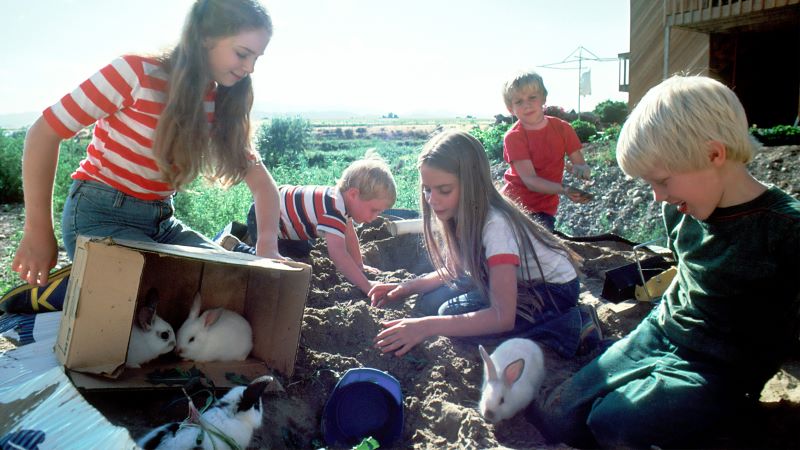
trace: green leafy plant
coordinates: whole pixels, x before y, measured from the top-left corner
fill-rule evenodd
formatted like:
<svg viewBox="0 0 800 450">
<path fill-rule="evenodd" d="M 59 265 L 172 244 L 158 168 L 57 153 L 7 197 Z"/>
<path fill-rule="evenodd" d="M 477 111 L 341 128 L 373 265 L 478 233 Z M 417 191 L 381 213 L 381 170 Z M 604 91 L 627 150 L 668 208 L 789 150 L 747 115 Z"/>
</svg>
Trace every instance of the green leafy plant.
<svg viewBox="0 0 800 450">
<path fill-rule="evenodd" d="M 765 146 L 792 145 L 800 145 L 800 126 L 786 125 L 780 125 L 769 128 L 757 128 L 754 124 L 750 129 L 750 134 Z"/>
<path fill-rule="evenodd" d="M 309 144 L 311 133 L 311 123 L 306 119 L 299 117 L 277 117 L 260 125 L 256 133 L 256 148 L 266 165 L 270 167 L 278 164 L 296 162 L 300 160 Z"/>
<path fill-rule="evenodd" d="M 589 122 L 582 120 L 574 120 L 571 124 L 581 142 L 584 143 L 589 142 L 591 138 L 597 134 L 597 130 L 595 125 Z"/>
<path fill-rule="evenodd" d="M 594 110 L 594 112 L 602 124 L 607 125 L 618 124 L 622 124 L 625 120 L 628 114 L 628 107 L 626 102 L 609 100 L 607 100 L 597 104 Z"/>
<path fill-rule="evenodd" d="M 0 129 L 0 203 L 20 203 L 23 199 L 21 167 L 21 163 L 24 143 L 24 134 L 16 133 L 12 133 L 7 136 L 4 130 Z"/>
<path fill-rule="evenodd" d="M 485 129 L 477 127 L 472 128 L 469 133 L 479 140 L 483 145 L 490 160 L 495 161 L 503 160 L 503 139 L 506 132 L 510 129 L 512 125 L 507 123 L 501 123 L 499 124 L 492 125 Z"/>
</svg>

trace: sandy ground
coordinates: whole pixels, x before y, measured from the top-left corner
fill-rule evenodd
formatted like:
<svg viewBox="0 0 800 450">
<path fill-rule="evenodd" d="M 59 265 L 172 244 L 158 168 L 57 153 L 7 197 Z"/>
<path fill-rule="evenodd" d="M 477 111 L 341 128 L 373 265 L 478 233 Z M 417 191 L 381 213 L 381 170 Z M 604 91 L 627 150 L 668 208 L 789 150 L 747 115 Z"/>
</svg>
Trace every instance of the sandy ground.
<svg viewBox="0 0 800 450">
<path fill-rule="evenodd" d="M 295 373 L 291 379 L 279 378 L 284 390 L 265 393 L 265 423 L 257 433 L 252 444 L 253 448 L 318 448 L 324 445 L 320 430 L 320 421 L 324 404 L 340 375 L 353 367 L 371 367 L 387 371 L 399 380 L 404 394 L 405 420 L 402 439 L 394 444 L 394 448 L 567 448 L 563 445 L 547 443 L 536 429 L 520 414 L 497 425 L 487 424 L 477 411 L 483 369 L 476 347 L 443 337 L 426 341 L 402 358 L 384 355 L 372 347 L 372 341 L 384 320 L 416 315 L 414 298 L 381 310 L 369 306 L 366 297 L 337 273 L 321 246 L 317 246 L 307 261 L 313 266 L 312 281 L 304 317 Z M 719 440 L 719 448 L 771 447 L 782 448 L 797 446 L 796 431 L 800 425 L 800 362 L 796 359 L 787 363 L 765 387 L 757 413 L 732 424 L 730 433 Z M 606 336 L 621 337 L 631 330 L 652 307 L 649 303 L 630 301 L 614 304 L 600 298 L 605 271 L 633 261 L 630 245 L 618 242 L 570 243 L 584 259 L 584 280 L 581 302 L 596 306 Z M 86 393 L 86 398 L 114 423 L 128 428 L 135 439 L 153 427 L 167 421 L 183 419 L 186 415 L 185 406 L 170 403 L 181 395 L 176 392 L 139 392 L 135 393 Z M 377 223 L 360 231 L 366 263 L 385 271 L 375 279 L 400 281 L 431 270 L 418 235 L 391 236 L 384 224 Z M 593 355 L 564 360 L 545 347 L 547 375 L 539 395 L 542 396 L 585 364 Z"/>
<path fill-rule="evenodd" d="M 295 375 L 290 379 L 281 379 L 285 391 L 265 393 L 265 423 L 254 439 L 254 448 L 317 448 L 323 445 L 320 429 L 320 420 L 325 401 L 341 374 L 352 367 L 372 367 L 389 372 L 399 380 L 404 394 L 405 420 L 403 438 L 393 446 L 397 448 L 567 448 L 563 445 L 546 442 L 537 430 L 520 414 L 497 425 L 487 424 L 477 411 L 482 379 L 482 367 L 476 347 L 446 338 L 430 339 L 401 358 L 383 355 L 372 347 L 372 340 L 379 330 L 381 321 L 415 314 L 414 299 L 381 310 L 368 306 L 366 297 L 339 276 L 321 248 L 316 248 L 308 260 L 313 266 L 313 277 L 304 317 Z M 731 425 L 731 432 L 719 440 L 719 447 L 789 447 L 797 445 L 796 430 L 800 422 L 800 364 L 793 359 L 768 383 L 763 392 L 759 412 Z M 607 241 L 592 243 L 571 243 L 572 247 L 585 258 L 584 270 L 586 278 L 580 300 L 597 308 L 606 336 L 621 337 L 634 327 L 651 308 L 649 303 L 631 301 L 615 304 L 600 299 L 605 271 L 632 261 L 632 251 L 628 244 Z M 391 236 L 383 226 L 362 231 L 366 263 L 385 270 L 379 279 L 399 281 L 428 271 L 430 267 L 424 255 L 418 235 Z M 114 422 L 129 428 L 134 437 L 140 436 L 151 426 L 165 420 L 182 419 L 186 413 L 181 407 L 163 408 L 170 401 L 163 393 L 149 396 L 89 395 L 90 400 Z M 585 364 L 592 355 L 566 361 L 545 347 L 547 375 L 540 393 L 541 397 Z"/>
</svg>

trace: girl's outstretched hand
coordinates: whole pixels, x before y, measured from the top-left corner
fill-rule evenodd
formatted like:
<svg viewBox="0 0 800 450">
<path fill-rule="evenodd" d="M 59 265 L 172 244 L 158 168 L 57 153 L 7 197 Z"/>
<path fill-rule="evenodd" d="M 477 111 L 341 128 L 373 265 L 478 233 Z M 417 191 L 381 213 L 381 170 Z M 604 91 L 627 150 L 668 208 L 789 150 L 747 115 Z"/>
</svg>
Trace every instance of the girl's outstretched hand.
<svg viewBox="0 0 800 450">
<path fill-rule="evenodd" d="M 395 356 L 399 357 L 405 354 L 427 337 L 424 331 L 424 323 L 419 318 L 405 318 L 380 323 L 385 328 L 374 338 L 375 347 L 383 353 L 394 352 Z"/>
<path fill-rule="evenodd" d="M 400 298 L 398 294 L 399 288 L 399 284 L 395 283 L 378 283 L 373 285 L 367 294 L 371 301 L 371 306 L 378 307 L 382 307 L 392 301 L 394 301 Z"/>
</svg>

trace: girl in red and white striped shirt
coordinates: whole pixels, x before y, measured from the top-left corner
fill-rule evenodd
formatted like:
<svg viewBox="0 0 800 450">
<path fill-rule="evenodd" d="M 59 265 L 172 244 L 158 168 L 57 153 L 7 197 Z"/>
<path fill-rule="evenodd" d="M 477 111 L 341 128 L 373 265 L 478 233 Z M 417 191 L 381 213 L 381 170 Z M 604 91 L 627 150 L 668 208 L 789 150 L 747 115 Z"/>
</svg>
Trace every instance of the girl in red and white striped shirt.
<svg viewBox="0 0 800 450">
<path fill-rule="evenodd" d="M 156 57 L 125 55 L 108 64 L 44 112 L 27 133 L 23 157 L 23 176 L 26 213 L 23 237 L 11 266 L 27 283 L 46 285 L 49 271 L 56 264 L 57 248 L 52 219 L 52 190 L 60 142 L 93 123 L 94 128 L 86 156 L 72 175 L 73 181 L 64 208 L 62 223 L 64 245 L 70 258 L 74 255 L 76 238 L 79 234 L 211 248 L 219 247 L 175 218 L 172 195 L 201 174 L 227 187 L 244 180 L 252 192 L 260 230 L 256 250 L 258 255 L 280 258 L 276 245 L 279 212 L 277 186 L 250 143 L 249 113 L 254 99 L 250 75 L 272 36 L 271 17 L 257 0 L 196 0 L 188 14 L 180 41 L 174 49 Z"/>
</svg>

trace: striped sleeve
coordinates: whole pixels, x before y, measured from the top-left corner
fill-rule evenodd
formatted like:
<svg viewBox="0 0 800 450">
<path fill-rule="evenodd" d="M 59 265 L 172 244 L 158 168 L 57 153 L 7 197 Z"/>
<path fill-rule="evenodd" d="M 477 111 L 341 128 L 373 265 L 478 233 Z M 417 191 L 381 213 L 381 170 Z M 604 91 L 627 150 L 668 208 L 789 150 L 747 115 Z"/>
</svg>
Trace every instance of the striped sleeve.
<svg viewBox="0 0 800 450">
<path fill-rule="evenodd" d="M 328 187 L 320 198 L 321 205 L 316 210 L 321 213 L 318 217 L 317 233 L 330 233 L 338 236 L 344 238 L 347 225 L 347 218 L 344 212 L 344 204 L 341 196 L 336 196 L 336 188 Z"/>
<path fill-rule="evenodd" d="M 344 238 L 347 222 L 343 200 L 335 188 L 318 186 L 280 186 L 281 209 L 280 232 L 282 238 L 293 240 L 307 240 L 319 237 L 325 233 L 330 233 Z"/>
<path fill-rule="evenodd" d="M 43 112 L 43 116 L 50 126 L 64 139 L 71 137 L 83 128 L 131 104 L 133 98 L 132 93 L 138 82 L 136 71 L 125 56 L 116 59 L 86 80 L 75 89 Z"/>
</svg>

